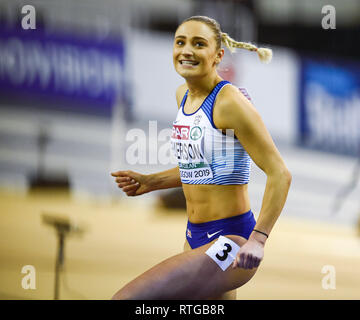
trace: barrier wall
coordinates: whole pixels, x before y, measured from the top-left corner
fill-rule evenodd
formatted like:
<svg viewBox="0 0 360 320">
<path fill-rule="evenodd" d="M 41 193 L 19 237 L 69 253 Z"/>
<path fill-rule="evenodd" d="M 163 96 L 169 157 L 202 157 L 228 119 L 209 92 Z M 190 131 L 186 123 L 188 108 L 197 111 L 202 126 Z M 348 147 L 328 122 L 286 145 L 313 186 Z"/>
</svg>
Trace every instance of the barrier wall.
<svg viewBox="0 0 360 320">
<path fill-rule="evenodd" d="M 9 60 L 9 52 L 2 47 L 1 56 L 0 84 L 3 98 L 6 86 L 20 95 L 25 91 L 23 86 L 29 86 L 32 97 L 44 97 L 45 101 L 52 101 L 57 106 L 56 110 L 50 105 L 40 106 L 37 99 L 27 99 L 26 109 L 22 103 L 1 103 L 0 113 L 0 185 L 27 188 L 29 176 L 36 171 L 39 158 L 37 141 L 42 130 L 47 130 L 49 144 L 44 150 L 43 161 L 46 173 L 52 175 L 68 173 L 73 193 L 84 192 L 97 195 L 115 192 L 113 183 L 109 176 L 110 169 L 127 167 L 128 163 L 119 161 L 113 154 L 123 155 L 131 141 L 125 141 L 126 133 L 135 128 L 142 129 L 146 138 L 145 146 L 149 152 L 158 144 L 165 144 L 165 139 L 159 142 L 158 135 L 163 128 L 170 128 L 177 111 L 175 93 L 177 86 L 183 83 L 183 79 L 175 72 L 172 62 L 172 36 L 154 33 L 142 33 L 134 31 L 125 38 L 126 58 L 126 74 L 118 73 L 129 87 L 119 85 L 120 90 L 125 90 L 128 97 L 126 107 L 132 110 L 133 121 L 128 121 L 120 116 L 111 118 L 110 114 L 121 115 L 118 103 L 115 109 L 113 100 L 102 100 L 103 104 L 87 95 L 75 97 L 74 93 L 61 93 L 74 102 L 89 101 L 106 112 L 96 115 L 87 113 L 75 103 L 72 113 L 68 111 L 69 106 L 53 94 L 54 82 L 41 82 L 41 75 L 34 66 L 27 70 L 33 70 L 21 84 L 10 83 L 9 66 L 3 63 L 5 55 Z M 273 47 L 274 57 L 270 64 L 262 64 L 255 53 L 242 50 L 232 56 L 227 50 L 225 60 L 220 66 L 221 75 L 238 86 L 246 88 L 276 143 L 281 142 L 291 145 L 299 143 L 303 146 L 323 150 L 350 154 L 356 150 L 356 144 L 359 139 L 359 72 L 355 64 L 350 63 L 330 65 L 321 60 L 302 59 L 293 52 L 283 48 Z M 144 171 L 155 171 L 165 167 L 160 163 L 147 163 L 140 168 Z M 39 53 L 28 56 L 25 61 L 34 62 Z M 155 135 L 149 121 L 157 121 Z M 41 83 L 47 83 L 48 87 L 41 89 Z M 68 65 L 63 61 L 62 66 L 66 69 Z M 117 75 L 111 75 L 112 79 L 117 79 Z M 1 42 L 8 38 L 0 37 Z M 131 166 L 135 171 L 139 167 Z"/>
</svg>

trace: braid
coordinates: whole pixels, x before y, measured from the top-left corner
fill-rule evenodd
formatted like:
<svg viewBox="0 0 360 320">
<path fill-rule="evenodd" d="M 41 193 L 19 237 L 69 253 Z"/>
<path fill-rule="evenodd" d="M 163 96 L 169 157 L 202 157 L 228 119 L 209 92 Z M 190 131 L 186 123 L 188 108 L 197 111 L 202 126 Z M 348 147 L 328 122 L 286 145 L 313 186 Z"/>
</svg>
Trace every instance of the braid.
<svg viewBox="0 0 360 320">
<path fill-rule="evenodd" d="M 239 42 L 233 39 L 226 33 L 222 32 L 221 35 L 221 39 L 224 44 L 232 53 L 235 52 L 235 48 L 245 49 L 251 51 L 255 51 L 257 52 L 259 57 L 262 62 L 268 63 L 271 61 L 272 57 L 272 50 L 267 48 L 258 48 L 254 45 L 250 43 L 243 42 Z"/>
</svg>

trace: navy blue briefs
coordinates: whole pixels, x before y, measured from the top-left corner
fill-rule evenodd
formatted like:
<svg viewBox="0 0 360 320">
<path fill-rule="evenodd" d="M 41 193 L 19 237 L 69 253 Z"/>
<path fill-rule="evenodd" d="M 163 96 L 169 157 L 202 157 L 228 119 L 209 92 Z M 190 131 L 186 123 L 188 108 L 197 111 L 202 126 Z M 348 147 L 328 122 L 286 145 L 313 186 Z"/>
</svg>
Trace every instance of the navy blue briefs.
<svg viewBox="0 0 360 320">
<path fill-rule="evenodd" d="M 194 249 L 201 246 L 206 244 L 216 239 L 221 235 L 225 236 L 228 235 L 238 235 L 247 239 L 248 239 L 255 226 L 256 222 L 253 214 L 251 210 L 247 212 L 236 216 L 231 217 L 207 222 L 203 223 L 192 223 L 188 221 L 186 233 L 186 238 L 191 248 Z"/>
</svg>

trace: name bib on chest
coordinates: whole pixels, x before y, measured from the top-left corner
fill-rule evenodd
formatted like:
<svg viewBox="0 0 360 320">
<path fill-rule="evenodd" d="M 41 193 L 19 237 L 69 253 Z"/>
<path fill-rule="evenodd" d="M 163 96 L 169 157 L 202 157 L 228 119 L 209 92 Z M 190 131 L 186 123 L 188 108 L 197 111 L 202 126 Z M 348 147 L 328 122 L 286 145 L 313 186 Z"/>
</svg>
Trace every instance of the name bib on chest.
<svg viewBox="0 0 360 320">
<path fill-rule="evenodd" d="M 173 124 L 172 141 L 172 149 L 176 158 L 178 161 L 181 179 L 185 179 L 198 180 L 206 178 L 213 178 L 213 173 L 205 156 L 204 143 L 205 127 L 195 126 L 179 125 Z"/>
</svg>

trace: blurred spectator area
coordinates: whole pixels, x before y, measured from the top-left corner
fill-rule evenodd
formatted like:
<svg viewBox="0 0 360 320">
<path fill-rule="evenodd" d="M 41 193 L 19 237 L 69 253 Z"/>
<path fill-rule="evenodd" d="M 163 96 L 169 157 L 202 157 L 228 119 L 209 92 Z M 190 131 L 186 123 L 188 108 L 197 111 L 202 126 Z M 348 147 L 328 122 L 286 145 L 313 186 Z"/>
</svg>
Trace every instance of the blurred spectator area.
<svg viewBox="0 0 360 320">
<path fill-rule="evenodd" d="M 234 37 L 247 41 L 254 41 L 313 51 L 318 51 L 322 53 L 348 55 L 355 57 L 359 56 L 358 46 L 351 45 L 351 39 L 355 38 L 359 31 L 360 22 L 360 2 L 356 0 L 321 0 L 317 1 L 307 0 L 298 1 L 294 0 L 158 0 L 145 1 L 137 0 L 105 0 L 101 2 L 94 0 L 80 0 L 76 1 L 68 0 L 59 1 L 51 0 L 24 1 L 16 0 L 0 0 L 1 19 L 7 23 L 18 24 L 21 18 L 20 9 L 24 4 L 33 4 L 37 11 L 37 17 L 39 25 L 43 25 L 48 31 L 66 29 L 72 32 L 79 32 L 90 33 L 94 36 L 103 37 L 110 33 L 120 33 L 127 27 L 145 30 L 152 30 L 166 32 L 174 32 L 179 22 L 192 15 L 208 15 L 217 19 L 224 30 Z M 336 30 L 325 30 L 321 29 L 322 7 L 332 5 L 336 10 Z"/>
</svg>

